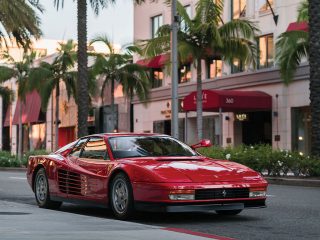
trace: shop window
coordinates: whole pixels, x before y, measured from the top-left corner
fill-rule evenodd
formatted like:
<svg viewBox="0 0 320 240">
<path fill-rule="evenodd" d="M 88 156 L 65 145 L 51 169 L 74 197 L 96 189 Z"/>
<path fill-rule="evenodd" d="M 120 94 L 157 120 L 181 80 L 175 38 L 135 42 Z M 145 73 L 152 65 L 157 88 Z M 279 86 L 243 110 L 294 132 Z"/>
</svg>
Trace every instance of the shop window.
<svg viewBox="0 0 320 240">
<path fill-rule="evenodd" d="M 258 47 L 259 51 L 259 66 L 258 64 L 259 69 L 268 68 L 273 67 L 274 63 L 274 46 L 273 35 L 271 34 L 272 35 L 267 35 L 259 37 Z"/>
<path fill-rule="evenodd" d="M 190 82 L 191 78 L 191 64 L 185 64 L 187 65 L 182 65 L 179 69 L 178 73 L 178 77 L 179 83 L 183 83 Z"/>
<path fill-rule="evenodd" d="M 232 0 L 231 3 L 231 13 L 232 19 L 236 19 L 241 18 L 246 16 L 246 0 Z"/>
<path fill-rule="evenodd" d="M 152 88 L 156 88 L 164 86 L 163 85 L 163 73 L 162 69 L 152 69 L 151 72 L 151 76 Z"/>
<path fill-rule="evenodd" d="M 309 155 L 311 152 L 311 114 L 310 107 L 299 107 L 295 108 L 291 108 L 291 123 L 292 129 L 291 127 L 292 135 L 292 150 L 298 152 L 302 155 Z"/>
<path fill-rule="evenodd" d="M 152 29 L 152 33 L 151 31 L 152 38 L 153 38 L 157 37 L 157 33 L 159 28 L 163 25 L 163 19 L 162 15 L 158 15 L 151 18 Z"/>
<path fill-rule="evenodd" d="M 187 27 L 185 21 L 182 19 L 180 23 L 180 30 L 184 32 L 188 31 L 187 30 Z M 184 5 L 185 10 L 189 17 L 191 17 L 191 6 L 189 5 L 185 6 Z"/>
<path fill-rule="evenodd" d="M 207 63 L 207 78 L 212 79 L 217 77 L 221 77 L 222 76 L 222 72 L 223 64 L 222 60 L 208 60 Z"/>
<path fill-rule="evenodd" d="M 231 67 L 231 73 L 236 73 L 243 72 L 244 70 L 243 62 L 239 59 L 234 59 L 232 64 Z"/>
<path fill-rule="evenodd" d="M 259 0 L 259 6 L 261 6 L 259 10 L 260 12 L 261 10 L 261 12 L 270 10 L 270 6 L 269 7 L 268 1 L 269 1 L 270 5 L 272 6 L 273 6 L 274 2 L 273 0 L 264 0 Z"/>
</svg>

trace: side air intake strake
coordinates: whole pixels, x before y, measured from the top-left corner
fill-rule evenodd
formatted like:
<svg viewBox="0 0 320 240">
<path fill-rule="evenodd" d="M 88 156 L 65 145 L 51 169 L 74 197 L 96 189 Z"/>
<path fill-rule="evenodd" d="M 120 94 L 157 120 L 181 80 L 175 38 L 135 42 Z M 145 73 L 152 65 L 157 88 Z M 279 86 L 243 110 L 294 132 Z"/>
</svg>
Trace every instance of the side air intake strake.
<svg viewBox="0 0 320 240">
<path fill-rule="evenodd" d="M 58 172 L 58 176 L 59 190 L 64 193 L 68 194 L 77 195 L 86 195 L 87 189 L 87 184 L 86 177 L 81 175 L 80 174 L 64 170 L 59 169 Z"/>
</svg>

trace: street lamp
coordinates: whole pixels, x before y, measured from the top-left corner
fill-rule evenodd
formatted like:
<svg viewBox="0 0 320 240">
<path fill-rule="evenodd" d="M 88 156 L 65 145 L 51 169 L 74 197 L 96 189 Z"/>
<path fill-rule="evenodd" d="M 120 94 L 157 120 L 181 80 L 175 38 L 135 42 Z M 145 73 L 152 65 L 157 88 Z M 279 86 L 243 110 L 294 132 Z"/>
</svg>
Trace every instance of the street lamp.
<svg viewBox="0 0 320 240">
<path fill-rule="evenodd" d="M 179 138 L 178 114 L 178 51 L 177 53 L 178 37 L 177 39 L 178 30 L 179 18 L 177 14 L 177 0 L 172 0 L 171 9 L 171 60 L 172 64 L 171 69 L 172 82 L 171 87 L 172 85 L 171 108 L 171 135 L 175 138 Z"/>
</svg>

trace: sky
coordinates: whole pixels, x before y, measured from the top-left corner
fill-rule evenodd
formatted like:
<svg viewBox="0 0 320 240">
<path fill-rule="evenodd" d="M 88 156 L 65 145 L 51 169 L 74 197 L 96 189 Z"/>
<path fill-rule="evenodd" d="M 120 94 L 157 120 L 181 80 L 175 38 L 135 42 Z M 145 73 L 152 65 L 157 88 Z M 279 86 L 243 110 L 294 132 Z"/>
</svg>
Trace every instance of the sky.
<svg viewBox="0 0 320 240">
<path fill-rule="evenodd" d="M 88 5 L 88 40 L 99 34 L 107 34 L 113 43 L 123 45 L 133 42 L 133 5 L 131 0 L 117 0 L 116 4 L 110 5 L 107 9 L 101 10 L 99 16 L 95 16 L 89 4 Z M 41 28 L 43 32 L 44 38 L 58 40 L 77 39 L 77 8 L 76 3 L 72 0 L 64 0 L 64 8 L 57 11 L 53 4 L 54 0 L 40 0 L 40 3 L 45 7 L 45 12 L 40 15 L 42 22 Z"/>
</svg>

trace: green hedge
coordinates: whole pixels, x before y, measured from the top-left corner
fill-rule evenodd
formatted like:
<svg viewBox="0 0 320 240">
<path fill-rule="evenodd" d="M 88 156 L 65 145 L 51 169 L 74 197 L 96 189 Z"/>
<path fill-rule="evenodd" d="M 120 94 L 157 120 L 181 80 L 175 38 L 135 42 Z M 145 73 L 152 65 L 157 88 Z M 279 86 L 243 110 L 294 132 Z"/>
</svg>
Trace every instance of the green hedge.
<svg viewBox="0 0 320 240">
<path fill-rule="evenodd" d="M 34 150 L 36 151 L 31 151 L 24 154 L 22 158 L 21 163 L 20 162 L 15 155 L 11 155 L 11 153 L 7 151 L 0 151 L 0 167 L 18 167 L 25 166 L 27 165 L 27 161 L 30 155 L 39 155 L 48 154 L 48 152 L 44 150 Z"/>
<path fill-rule="evenodd" d="M 206 156 L 217 159 L 228 159 L 240 163 L 249 167 L 264 174 L 269 176 L 273 176 L 288 175 L 289 172 L 294 173 L 295 176 L 320 176 L 320 159 L 318 158 L 307 156 L 302 156 L 296 152 L 292 152 L 284 150 L 273 150 L 270 145 L 262 145 L 248 146 L 242 145 L 234 148 L 229 147 L 224 149 L 217 147 L 204 148 L 199 150 L 200 153 Z"/>
</svg>

